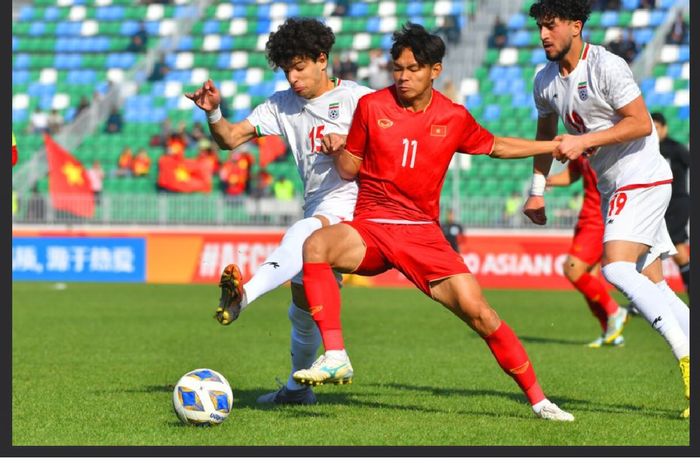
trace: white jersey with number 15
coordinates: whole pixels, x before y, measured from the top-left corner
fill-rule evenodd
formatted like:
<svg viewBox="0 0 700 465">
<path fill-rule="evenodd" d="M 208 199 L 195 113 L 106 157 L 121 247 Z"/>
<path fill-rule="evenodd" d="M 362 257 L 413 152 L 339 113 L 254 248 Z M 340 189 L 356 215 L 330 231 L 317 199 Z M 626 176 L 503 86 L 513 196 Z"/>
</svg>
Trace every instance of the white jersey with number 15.
<svg viewBox="0 0 700 465">
<path fill-rule="evenodd" d="M 332 133 L 347 135 L 358 100 L 373 90 L 351 81 L 333 79 L 336 87 L 313 99 L 306 99 L 299 96 L 291 89 L 274 93 L 271 97 L 254 109 L 247 119 L 256 129 L 256 135 L 261 136 L 274 134 L 284 136 L 287 140 L 293 153 L 299 174 L 304 184 L 304 212 L 312 210 L 323 201 L 350 206 L 347 215 L 351 215 L 357 194 L 357 182 L 342 180 L 335 169 L 332 158 L 321 153 L 321 140 L 325 134 Z M 345 216 L 346 212 L 339 212 L 338 216 Z"/>
</svg>

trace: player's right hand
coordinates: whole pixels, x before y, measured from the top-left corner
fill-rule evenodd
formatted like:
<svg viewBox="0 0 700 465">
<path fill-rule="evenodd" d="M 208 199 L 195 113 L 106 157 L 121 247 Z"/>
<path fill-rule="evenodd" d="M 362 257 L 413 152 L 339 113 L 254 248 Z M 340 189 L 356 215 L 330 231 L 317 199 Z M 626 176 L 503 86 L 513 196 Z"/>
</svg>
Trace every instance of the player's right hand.
<svg viewBox="0 0 700 465">
<path fill-rule="evenodd" d="M 546 224 L 545 203 L 543 196 L 535 196 L 531 195 L 527 200 L 523 208 L 523 212 L 533 223 L 538 225 L 542 225 Z"/>
<path fill-rule="evenodd" d="M 337 156 L 344 149 L 347 135 L 332 133 L 328 134 L 324 135 L 321 141 L 321 152 L 327 155 L 332 156 Z"/>
<path fill-rule="evenodd" d="M 219 107 L 221 100 L 221 95 L 211 79 L 208 79 L 202 86 L 201 88 L 192 93 L 185 93 L 184 96 L 191 100 L 200 108 L 205 111 L 211 111 Z"/>
</svg>

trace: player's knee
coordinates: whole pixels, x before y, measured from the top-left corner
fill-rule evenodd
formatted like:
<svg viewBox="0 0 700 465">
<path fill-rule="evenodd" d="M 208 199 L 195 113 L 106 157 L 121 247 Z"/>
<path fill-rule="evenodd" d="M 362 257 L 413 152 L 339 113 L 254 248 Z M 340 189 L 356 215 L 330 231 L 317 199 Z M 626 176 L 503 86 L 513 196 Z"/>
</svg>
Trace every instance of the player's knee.
<svg viewBox="0 0 700 465">
<path fill-rule="evenodd" d="M 570 259 L 568 259 L 564 262 L 562 271 L 564 275 L 569 281 L 574 282 L 578 280 L 585 270 L 578 266 L 576 262 Z"/>
<path fill-rule="evenodd" d="M 630 275 L 634 273 L 637 273 L 636 268 L 634 263 L 628 262 L 617 261 L 604 265 L 601 269 L 601 271 L 606 280 L 619 289 L 623 288 L 625 283 Z"/>
<path fill-rule="evenodd" d="M 469 326 L 481 335 L 487 335 L 497 329 L 499 321 L 500 321 L 498 316 L 486 301 L 481 301 L 475 304 L 472 304 L 467 307 L 463 306 L 463 313 Z"/>
<path fill-rule="evenodd" d="M 304 261 L 314 263 L 327 261 L 327 247 L 325 239 L 322 234 L 319 233 L 322 231 L 318 231 L 310 235 L 304 243 L 303 252 Z"/>
</svg>

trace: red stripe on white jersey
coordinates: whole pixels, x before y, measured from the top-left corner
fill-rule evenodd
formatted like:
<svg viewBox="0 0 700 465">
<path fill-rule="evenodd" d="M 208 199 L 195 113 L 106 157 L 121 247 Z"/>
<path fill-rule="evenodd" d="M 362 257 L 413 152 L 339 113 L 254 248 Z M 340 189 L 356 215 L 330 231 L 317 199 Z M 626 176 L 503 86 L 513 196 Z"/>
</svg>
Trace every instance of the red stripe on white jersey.
<svg viewBox="0 0 700 465">
<path fill-rule="evenodd" d="M 620 187 L 615 192 L 625 191 L 637 189 L 653 187 L 667 184 L 671 184 L 673 180 L 669 178 L 668 180 L 664 180 L 651 183 L 641 184 L 632 184 Z"/>
</svg>

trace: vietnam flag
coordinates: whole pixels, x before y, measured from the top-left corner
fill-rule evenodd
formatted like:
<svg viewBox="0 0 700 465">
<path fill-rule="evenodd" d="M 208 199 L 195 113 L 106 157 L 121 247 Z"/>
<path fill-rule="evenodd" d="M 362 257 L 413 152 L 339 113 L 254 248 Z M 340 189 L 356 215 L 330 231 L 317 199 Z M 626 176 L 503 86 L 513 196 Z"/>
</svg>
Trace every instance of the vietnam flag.
<svg viewBox="0 0 700 465">
<path fill-rule="evenodd" d="M 85 169 L 80 162 L 53 140 L 48 134 L 44 134 L 44 139 L 48 163 L 49 179 L 49 191 L 54 209 L 69 212 L 77 216 L 94 217 L 94 197 L 90 182 Z"/>
<path fill-rule="evenodd" d="M 158 162 L 158 175 L 157 184 L 162 188 L 170 191 L 187 193 L 194 192 L 211 192 L 212 188 L 211 174 L 205 164 L 198 160 L 172 156 L 172 155 L 161 156 Z"/>
<path fill-rule="evenodd" d="M 18 154 L 17 149 L 15 136 L 13 131 L 12 133 L 12 165 L 13 167 L 16 163 L 18 158 Z"/>
<path fill-rule="evenodd" d="M 259 163 L 262 168 L 282 155 L 286 153 L 287 149 L 287 145 L 281 137 L 276 135 L 267 135 L 269 136 L 260 137 L 256 139 L 259 149 Z"/>
</svg>

